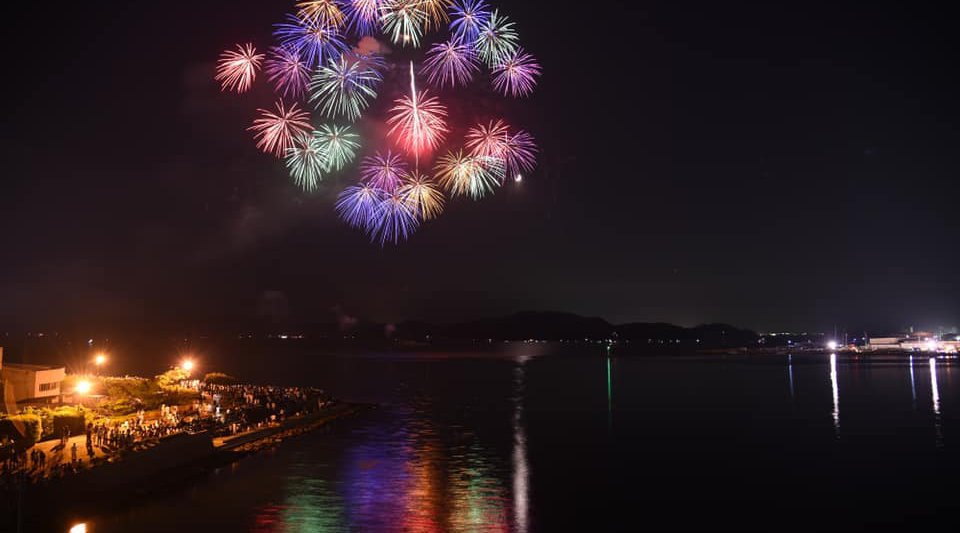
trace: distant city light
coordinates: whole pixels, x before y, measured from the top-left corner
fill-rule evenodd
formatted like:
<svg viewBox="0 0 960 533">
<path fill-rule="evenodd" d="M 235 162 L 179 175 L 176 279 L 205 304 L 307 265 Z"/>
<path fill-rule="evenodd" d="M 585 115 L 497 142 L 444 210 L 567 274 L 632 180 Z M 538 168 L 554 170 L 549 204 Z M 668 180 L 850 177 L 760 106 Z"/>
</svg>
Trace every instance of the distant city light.
<svg viewBox="0 0 960 533">
<path fill-rule="evenodd" d="M 831 340 L 827 342 L 827 348 L 832 351 L 837 349 L 838 345 L 838 344 L 835 340 Z"/>
<path fill-rule="evenodd" d="M 87 527 L 85 523 L 79 523 L 74 525 L 69 529 L 69 533 L 87 533 Z"/>
<path fill-rule="evenodd" d="M 101 366 L 106 362 L 106 358 L 105 354 L 100 353 L 95 356 L 95 360 L 94 361 L 97 366 Z"/>
<path fill-rule="evenodd" d="M 926 342 L 926 347 L 927 351 L 931 351 L 934 352 L 938 350 L 938 344 L 936 340 L 932 339 L 931 339 Z"/>
<path fill-rule="evenodd" d="M 181 364 L 181 368 L 185 371 L 189 373 L 190 372 L 194 369 L 195 364 L 193 360 L 191 359 L 184 359 Z"/>
<path fill-rule="evenodd" d="M 82 395 L 88 394 L 92 388 L 92 384 L 87 380 L 81 380 L 76 383 L 75 392 Z"/>
<path fill-rule="evenodd" d="M 518 183 L 522 182 L 523 178 L 523 176 L 519 173 L 515 175 L 514 180 L 517 184 Z"/>
</svg>

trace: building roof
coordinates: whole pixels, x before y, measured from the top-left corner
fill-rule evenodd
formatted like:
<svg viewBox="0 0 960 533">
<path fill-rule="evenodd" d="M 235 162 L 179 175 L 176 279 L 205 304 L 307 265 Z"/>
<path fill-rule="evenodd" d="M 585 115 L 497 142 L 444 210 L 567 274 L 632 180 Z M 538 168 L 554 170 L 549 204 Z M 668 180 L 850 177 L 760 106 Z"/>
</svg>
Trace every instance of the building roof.
<svg viewBox="0 0 960 533">
<path fill-rule="evenodd" d="M 64 365 L 43 365 L 20 363 L 5 363 L 2 368 L 7 369 L 20 370 L 39 371 L 50 370 L 65 369 Z"/>
</svg>

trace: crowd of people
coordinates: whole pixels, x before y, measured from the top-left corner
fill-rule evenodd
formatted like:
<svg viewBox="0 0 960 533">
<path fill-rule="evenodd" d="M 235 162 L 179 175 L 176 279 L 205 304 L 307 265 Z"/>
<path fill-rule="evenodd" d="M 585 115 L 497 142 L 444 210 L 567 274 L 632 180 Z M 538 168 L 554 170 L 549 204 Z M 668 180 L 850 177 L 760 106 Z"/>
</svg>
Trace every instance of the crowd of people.
<svg viewBox="0 0 960 533">
<path fill-rule="evenodd" d="M 255 385 L 227 385 L 199 384 L 200 400 L 189 406 L 161 406 L 159 410 L 149 412 L 142 410 L 121 420 L 104 417 L 85 426 L 82 440 L 78 435 L 72 435 L 69 427 L 61 428 L 58 438 L 60 442 L 54 446 L 38 446 L 22 449 L 7 437 L 0 438 L 0 484 L 27 482 L 62 476 L 82 470 L 84 466 L 82 453 L 86 453 L 88 465 L 96 458 L 134 451 L 156 444 L 160 439 L 183 431 L 212 430 L 215 435 L 229 435 L 282 422 L 286 418 L 316 412 L 330 405 L 334 401 L 320 389 Z"/>
</svg>

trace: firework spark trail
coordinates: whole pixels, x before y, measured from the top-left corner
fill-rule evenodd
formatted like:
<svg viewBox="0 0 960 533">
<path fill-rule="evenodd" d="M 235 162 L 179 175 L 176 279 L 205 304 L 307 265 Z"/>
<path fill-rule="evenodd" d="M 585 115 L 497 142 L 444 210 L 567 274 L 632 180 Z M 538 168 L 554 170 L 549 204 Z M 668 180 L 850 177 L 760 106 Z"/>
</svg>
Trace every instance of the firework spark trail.
<svg viewBox="0 0 960 533">
<path fill-rule="evenodd" d="M 270 55 L 265 64 L 265 72 L 268 78 L 274 85 L 278 93 L 283 97 L 298 100 L 304 95 L 310 78 L 309 70 L 296 50 L 286 47 L 271 47 Z"/>
<path fill-rule="evenodd" d="M 427 91 L 418 93 L 416 89 L 413 65 L 411 60 L 410 65 L 410 80 L 411 95 L 396 100 L 396 105 L 390 110 L 392 114 L 386 121 L 391 127 L 388 133 L 397 137 L 398 141 L 408 154 L 415 156 L 419 166 L 419 156 L 435 149 L 443 140 L 448 130 L 445 122 L 446 110 L 435 97 L 427 97 Z"/>
<path fill-rule="evenodd" d="M 238 93 L 246 92 L 251 86 L 256 77 L 256 73 L 265 55 L 256 53 L 256 48 L 250 43 L 243 45 L 236 45 L 237 51 L 227 50 L 222 53 L 217 64 L 215 80 L 221 82 L 221 91 L 232 90 Z"/>
<path fill-rule="evenodd" d="M 258 109 L 260 115 L 247 130 L 255 132 L 254 138 L 257 142 L 257 147 L 263 151 L 279 157 L 286 155 L 288 149 L 294 146 L 294 139 L 306 134 L 312 127 L 309 121 L 310 114 L 299 109 L 297 104 L 293 103 L 288 109 L 281 99 L 276 103 L 277 113 L 263 109 Z"/>
<path fill-rule="evenodd" d="M 494 88 L 505 95 L 511 95 L 515 97 L 529 95 L 534 89 L 537 82 L 536 78 L 542 73 L 539 65 L 531 54 L 524 52 L 522 48 L 518 48 L 506 56 L 492 68 L 493 84 Z"/>
</svg>

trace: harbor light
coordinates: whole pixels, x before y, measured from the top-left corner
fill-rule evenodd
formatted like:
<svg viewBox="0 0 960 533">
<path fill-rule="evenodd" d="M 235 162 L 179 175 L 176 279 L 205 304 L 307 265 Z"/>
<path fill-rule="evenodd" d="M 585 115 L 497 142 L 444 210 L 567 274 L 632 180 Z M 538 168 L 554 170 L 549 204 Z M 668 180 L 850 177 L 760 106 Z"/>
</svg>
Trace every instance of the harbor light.
<svg viewBox="0 0 960 533">
<path fill-rule="evenodd" d="M 835 340 L 831 340 L 827 342 L 827 348 L 832 351 L 836 350 L 838 346 L 838 344 Z"/>
<path fill-rule="evenodd" d="M 926 342 L 925 347 L 926 345 L 926 351 L 935 352 L 939 351 L 938 350 L 938 344 L 936 340 L 932 339 L 931 339 Z"/>
</svg>

